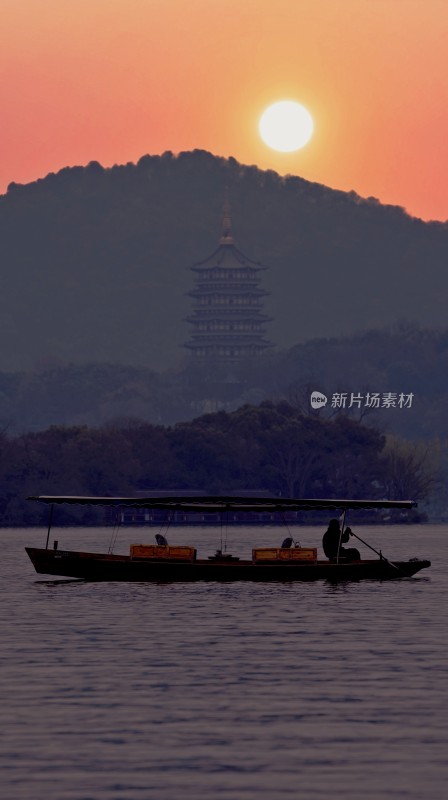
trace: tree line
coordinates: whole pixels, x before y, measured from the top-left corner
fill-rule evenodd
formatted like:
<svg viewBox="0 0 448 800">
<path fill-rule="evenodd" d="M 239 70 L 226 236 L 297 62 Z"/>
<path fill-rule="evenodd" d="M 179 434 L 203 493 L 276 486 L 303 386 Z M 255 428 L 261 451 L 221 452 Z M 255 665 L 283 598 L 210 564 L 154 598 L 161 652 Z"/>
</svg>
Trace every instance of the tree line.
<svg viewBox="0 0 448 800">
<path fill-rule="evenodd" d="M 45 430 L 9 437 L 5 431 L 0 439 L 2 492 L 0 500 L 2 526 L 44 525 L 47 512 L 40 505 L 26 502 L 26 496 L 43 494 L 92 495 L 112 496 L 161 491 L 198 490 L 215 495 L 242 494 L 246 491 L 264 491 L 278 496 L 416 499 L 421 503 L 428 499 L 434 486 L 435 470 L 423 452 L 413 445 L 387 437 L 378 430 L 343 416 L 327 419 L 305 414 L 291 403 L 266 401 L 257 406 L 245 405 L 231 412 L 220 411 L 168 427 L 130 420 L 95 428 L 84 426 L 52 426 Z M 57 515 L 62 524 L 95 524 L 103 521 L 103 511 L 93 508 L 66 507 Z"/>
</svg>

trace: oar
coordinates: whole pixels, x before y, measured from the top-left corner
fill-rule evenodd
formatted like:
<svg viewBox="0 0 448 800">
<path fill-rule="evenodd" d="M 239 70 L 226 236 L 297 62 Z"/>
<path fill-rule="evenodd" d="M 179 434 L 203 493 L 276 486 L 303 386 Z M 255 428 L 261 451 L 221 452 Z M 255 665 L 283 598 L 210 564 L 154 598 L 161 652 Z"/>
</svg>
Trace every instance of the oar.
<svg viewBox="0 0 448 800">
<path fill-rule="evenodd" d="M 363 539 L 359 536 L 351 531 L 351 535 L 358 539 L 360 541 L 379 556 L 381 560 L 383 560 L 389 565 L 401 572 L 408 577 L 412 577 L 401 568 L 396 565 L 396 564 L 385 558 L 381 551 L 378 551 L 370 545 Z"/>
</svg>

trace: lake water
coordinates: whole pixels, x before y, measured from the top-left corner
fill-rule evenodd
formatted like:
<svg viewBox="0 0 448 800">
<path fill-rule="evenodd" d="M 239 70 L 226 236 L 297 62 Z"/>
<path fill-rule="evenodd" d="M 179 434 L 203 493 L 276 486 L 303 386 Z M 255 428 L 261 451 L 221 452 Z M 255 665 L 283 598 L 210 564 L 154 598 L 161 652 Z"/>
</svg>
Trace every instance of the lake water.
<svg viewBox="0 0 448 800">
<path fill-rule="evenodd" d="M 353 528 L 388 557 L 426 557 L 434 565 L 413 579 L 333 585 L 323 582 L 288 584 L 253 583 L 177 585 L 88 583 L 37 576 L 23 549 L 25 545 L 44 546 L 46 531 L 34 529 L 0 530 L 2 550 L 1 577 L 2 611 L 0 623 L 2 645 L 0 723 L 3 797 L 12 800 L 279 800 L 283 798 L 365 800 L 445 800 L 448 790 L 448 638 L 447 634 L 448 544 L 444 526 Z M 227 548 L 236 555 L 248 555 L 253 545 L 279 545 L 286 532 L 281 528 L 236 528 L 229 531 Z M 107 550 L 111 529 L 62 529 L 54 533 L 62 549 Z M 169 543 L 197 544 L 200 554 L 211 554 L 220 544 L 220 529 L 172 530 Z M 130 542 L 154 542 L 154 529 L 122 529 L 114 552 L 126 552 Z M 320 545 L 321 528 L 300 529 L 302 545 Z"/>
</svg>

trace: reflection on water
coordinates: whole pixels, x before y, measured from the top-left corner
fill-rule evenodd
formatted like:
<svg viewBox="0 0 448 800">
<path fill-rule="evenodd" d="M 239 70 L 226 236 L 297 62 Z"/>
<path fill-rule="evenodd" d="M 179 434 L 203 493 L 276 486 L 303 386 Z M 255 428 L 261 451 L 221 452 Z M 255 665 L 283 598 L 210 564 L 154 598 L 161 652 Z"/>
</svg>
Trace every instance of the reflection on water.
<svg viewBox="0 0 448 800">
<path fill-rule="evenodd" d="M 448 740 L 447 727 L 447 658 L 445 608 L 448 568 L 446 537 L 442 527 L 426 526 L 385 530 L 363 528 L 363 535 L 390 558 L 420 556 L 432 558 L 433 568 L 413 580 L 343 584 L 117 584 L 37 577 L 22 547 L 41 544 L 45 533 L 34 530 L 2 531 L 2 614 L 0 625 L 3 646 L 1 723 L 4 766 L 3 793 L 6 798 L 58 800 L 214 800 L 221 797 L 233 800 L 360 798 L 443 799 L 446 794 Z M 231 552 L 245 556 L 253 546 L 279 542 L 285 531 L 239 529 L 228 534 Z M 61 547 L 94 550 L 108 542 L 109 532 L 65 530 L 57 534 Z M 206 556 L 219 546 L 220 530 L 173 531 L 169 541 L 197 544 Z M 153 531 L 123 531 L 116 552 L 125 552 L 130 542 L 153 540 Z M 310 528 L 299 536 L 303 545 L 318 545 L 322 531 Z"/>
</svg>

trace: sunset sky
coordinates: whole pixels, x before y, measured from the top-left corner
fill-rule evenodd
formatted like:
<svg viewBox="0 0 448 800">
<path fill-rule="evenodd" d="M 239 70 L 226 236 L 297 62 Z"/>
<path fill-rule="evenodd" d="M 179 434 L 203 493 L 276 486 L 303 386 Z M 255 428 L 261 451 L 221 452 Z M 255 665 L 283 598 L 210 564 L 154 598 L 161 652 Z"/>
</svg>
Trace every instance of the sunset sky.
<svg viewBox="0 0 448 800">
<path fill-rule="evenodd" d="M 142 155 L 198 149 L 321 183 L 405 207 L 412 214 L 427 219 L 448 219 L 448 0 L 0 0 L 0 109 L 0 192 L 4 192 L 9 182 L 28 182 L 64 167 L 99 160 L 104 166 L 138 160 Z M 282 98 L 302 102 L 314 117 L 315 133 L 309 144 L 294 153 L 275 153 L 260 140 L 257 121 L 266 106 Z"/>
</svg>

